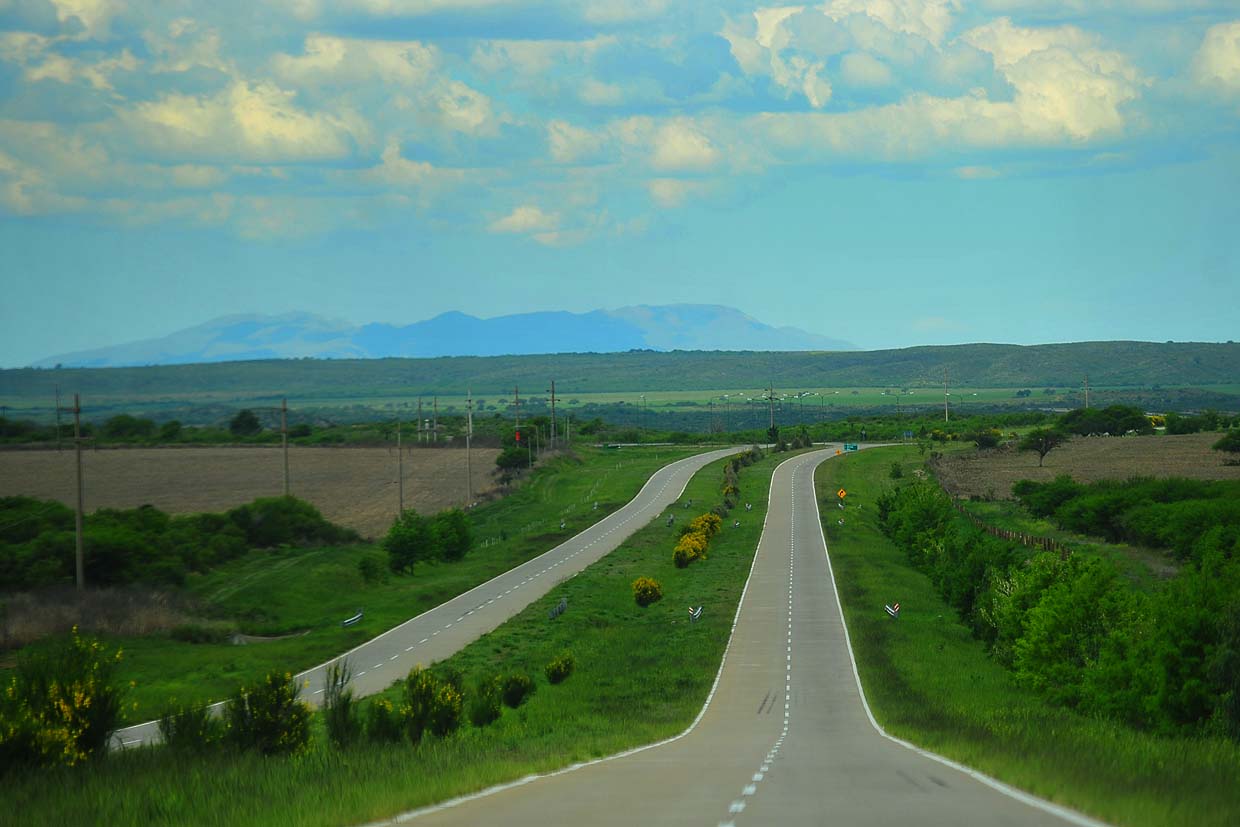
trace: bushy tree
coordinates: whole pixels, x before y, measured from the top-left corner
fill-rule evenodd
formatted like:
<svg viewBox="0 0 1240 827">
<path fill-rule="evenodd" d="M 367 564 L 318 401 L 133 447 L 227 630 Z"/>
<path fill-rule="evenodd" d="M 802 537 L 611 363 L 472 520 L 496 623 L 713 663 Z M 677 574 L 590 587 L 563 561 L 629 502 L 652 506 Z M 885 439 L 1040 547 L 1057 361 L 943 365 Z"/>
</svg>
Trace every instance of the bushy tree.
<svg viewBox="0 0 1240 827">
<path fill-rule="evenodd" d="M 1240 429 L 1235 429 L 1230 431 L 1213 445 L 1213 449 L 1234 454 L 1240 453 Z"/>
<path fill-rule="evenodd" d="M 443 559 L 452 561 L 462 559 L 468 551 L 472 543 L 472 532 L 469 519 L 461 509 L 454 508 L 439 512 L 433 519 L 431 528 L 435 549 Z"/>
<path fill-rule="evenodd" d="M 242 409 L 230 420 L 229 429 L 232 434 L 236 436 L 249 436 L 259 434 L 262 430 L 262 425 L 258 418 L 252 410 L 246 409 Z"/>
<path fill-rule="evenodd" d="M 1019 450 L 1037 452 L 1039 459 L 1039 467 L 1043 467 L 1043 460 L 1048 453 L 1066 441 L 1066 436 L 1061 432 L 1053 429 L 1039 428 L 1031 431 L 1022 439 L 1018 446 Z"/>
<path fill-rule="evenodd" d="M 396 572 L 412 572 L 415 562 L 428 559 L 433 550 L 433 537 L 429 522 L 413 509 L 407 509 L 396 518 L 383 542 L 384 547 L 389 556 L 389 567 Z"/>
<path fill-rule="evenodd" d="M 121 414 L 110 418 L 106 421 L 102 429 L 103 435 L 115 439 L 143 438 L 151 436 L 155 431 L 155 423 L 149 419 L 138 418 L 125 414 Z"/>
<path fill-rule="evenodd" d="M 515 471 L 529 466 L 529 454 L 525 447 L 517 446 L 513 446 L 504 449 L 496 458 L 496 466 L 503 471 Z"/>
</svg>

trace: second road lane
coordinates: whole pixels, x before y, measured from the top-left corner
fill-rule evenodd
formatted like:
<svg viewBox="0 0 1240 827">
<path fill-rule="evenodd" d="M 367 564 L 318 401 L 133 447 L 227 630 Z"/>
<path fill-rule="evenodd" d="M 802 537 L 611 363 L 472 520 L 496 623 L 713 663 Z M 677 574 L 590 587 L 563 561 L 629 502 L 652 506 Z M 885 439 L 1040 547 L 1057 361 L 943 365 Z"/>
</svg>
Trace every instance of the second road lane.
<svg viewBox="0 0 1240 827">
<path fill-rule="evenodd" d="M 707 452 L 674 462 L 656 471 L 631 502 L 556 547 L 440 605 L 389 630 L 343 655 L 352 667 L 354 695 L 361 697 L 381 691 L 418 664 L 426 665 L 444 659 L 508 620 L 560 583 L 603 557 L 679 498 L 691 477 L 707 464 L 740 451 L 735 447 Z M 157 722 L 152 721 L 119 730 L 113 737 L 116 745 L 131 746 L 158 740 Z M 301 696 L 316 704 L 322 693 L 326 667 L 340 658 L 333 659 L 296 675 L 298 682 L 306 684 Z"/>
</svg>

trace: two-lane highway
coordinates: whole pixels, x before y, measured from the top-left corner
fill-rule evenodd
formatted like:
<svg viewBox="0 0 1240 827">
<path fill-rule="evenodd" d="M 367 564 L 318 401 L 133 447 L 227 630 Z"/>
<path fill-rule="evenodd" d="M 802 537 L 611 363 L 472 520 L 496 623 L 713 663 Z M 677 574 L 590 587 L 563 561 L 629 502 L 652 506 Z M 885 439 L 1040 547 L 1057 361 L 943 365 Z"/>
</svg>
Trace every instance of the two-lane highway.
<svg viewBox="0 0 1240 827">
<path fill-rule="evenodd" d="M 418 664 L 426 665 L 444 659 L 512 617 L 564 580 L 605 556 L 679 498 L 691 477 L 708 463 L 739 452 L 735 447 L 707 452 L 674 462 L 656 471 L 629 503 L 560 545 L 384 633 L 348 652 L 345 656 L 354 672 L 352 687 L 357 697 L 379 692 Z M 113 737 L 116 746 L 133 746 L 158 740 L 157 722 L 152 721 L 119 730 Z M 315 703 L 322 694 L 326 668 L 335 659 L 295 675 L 298 681 L 307 684 L 302 696 Z"/>
<path fill-rule="evenodd" d="M 871 720 L 857 679 L 820 522 L 813 481 L 814 469 L 834 452 L 822 451 L 795 457 L 779 466 L 773 477 L 767 519 L 717 682 L 702 714 L 685 734 L 656 745 L 499 788 L 400 817 L 429 825 L 643 824 L 760 825 L 785 824 L 898 825 L 1094 825 L 1088 818 L 1022 794 L 885 736 Z"/>
</svg>

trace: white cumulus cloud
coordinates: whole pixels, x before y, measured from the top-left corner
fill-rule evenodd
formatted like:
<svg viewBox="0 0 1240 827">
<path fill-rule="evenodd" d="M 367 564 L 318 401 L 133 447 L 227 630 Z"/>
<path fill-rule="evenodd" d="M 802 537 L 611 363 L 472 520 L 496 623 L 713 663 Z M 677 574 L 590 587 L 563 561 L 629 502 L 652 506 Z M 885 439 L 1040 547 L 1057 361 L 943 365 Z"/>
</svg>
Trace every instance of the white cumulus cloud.
<svg viewBox="0 0 1240 827">
<path fill-rule="evenodd" d="M 1222 89 L 1232 92 L 1240 92 L 1240 21 L 1216 24 L 1208 30 L 1199 49 L 1194 57 L 1193 69 L 1196 79 L 1204 85 Z"/>
</svg>

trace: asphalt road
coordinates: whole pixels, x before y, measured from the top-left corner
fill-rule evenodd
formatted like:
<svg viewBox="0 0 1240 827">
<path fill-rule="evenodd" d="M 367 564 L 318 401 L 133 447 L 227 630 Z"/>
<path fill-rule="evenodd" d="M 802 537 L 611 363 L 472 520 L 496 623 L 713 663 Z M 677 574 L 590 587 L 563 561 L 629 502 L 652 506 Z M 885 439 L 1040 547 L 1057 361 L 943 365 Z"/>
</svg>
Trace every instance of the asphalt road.
<svg viewBox="0 0 1240 827">
<path fill-rule="evenodd" d="M 605 556 L 669 505 L 677 501 L 691 477 L 704 466 L 743 449 L 734 447 L 704 453 L 675 462 L 655 472 L 632 501 L 558 546 L 366 642 L 345 655 L 353 671 L 352 689 L 358 697 L 381 691 L 418 664 L 428 665 L 447 657 L 508 620 L 563 581 Z M 158 723 L 153 721 L 118 730 L 113 737 L 114 747 L 129 747 L 158 741 Z M 315 704 L 322 694 L 325 670 L 337 658 L 296 675 L 297 680 L 306 684 L 301 696 Z"/>
<path fill-rule="evenodd" d="M 686 733 L 662 743 L 545 776 L 532 778 L 399 817 L 423 825 L 680 825 L 1028 825 L 1097 824 L 1087 818 L 1021 794 L 884 735 L 873 721 L 860 690 L 823 535 L 813 485 L 814 468 L 835 453 L 831 450 L 797 456 L 781 465 L 773 476 L 767 520 L 719 676 L 703 713 Z"/>
</svg>

